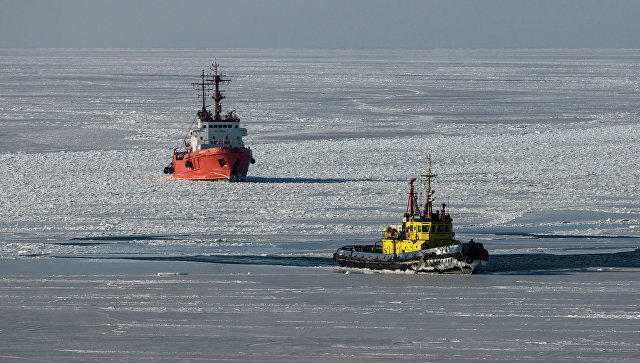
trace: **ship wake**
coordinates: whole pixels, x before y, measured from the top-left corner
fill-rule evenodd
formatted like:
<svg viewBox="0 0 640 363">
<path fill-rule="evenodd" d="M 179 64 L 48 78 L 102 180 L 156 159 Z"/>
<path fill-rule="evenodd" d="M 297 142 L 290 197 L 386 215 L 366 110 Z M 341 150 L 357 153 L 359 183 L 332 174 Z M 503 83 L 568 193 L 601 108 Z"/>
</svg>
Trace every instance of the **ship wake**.
<svg viewBox="0 0 640 363">
<path fill-rule="evenodd" d="M 584 271 L 601 268 L 640 268 L 640 248 L 632 251 L 609 253 L 577 254 L 556 254 L 536 253 L 492 255 L 489 260 L 481 265 L 477 273 L 504 274 L 551 274 L 568 273 L 572 271 Z M 119 259 L 146 261 L 175 261 L 226 264 L 305 267 L 336 267 L 337 265 L 330 257 L 306 256 L 256 255 L 193 255 L 190 256 L 55 256 L 59 258 Z"/>
<path fill-rule="evenodd" d="M 511 273 L 536 274 L 559 273 L 563 271 L 580 270 L 585 270 L 593 268 L 640 268 L 640 248 L 631 251 L 608 253 L 576 254 L 554 254 L 538 253 L 516 254 L 492 255 L 487 263 L 483 264 L 479 269 L 478 273 Z"/>
</svg>

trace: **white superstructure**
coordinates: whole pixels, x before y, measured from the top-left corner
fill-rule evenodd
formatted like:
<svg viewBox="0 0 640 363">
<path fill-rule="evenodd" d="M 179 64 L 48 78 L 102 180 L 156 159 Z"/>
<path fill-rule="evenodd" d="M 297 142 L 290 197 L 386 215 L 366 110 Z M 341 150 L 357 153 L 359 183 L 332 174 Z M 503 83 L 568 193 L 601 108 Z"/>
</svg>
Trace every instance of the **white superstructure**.
<svg viewBox="0 0 640 363">
<path fill-rule="evenodd" d="M 189 131 L 191 152 L 214 147 L 226 147 L 235 148 L 244 147 L 242 137 L 247 135 L 247 129 L 239 127 L 239 119 L 230 113 L 228 114 L 228 120 L 216 121 L 203 121 L 198 119 L 197 127 L 193 128 Z"/>
</svg>

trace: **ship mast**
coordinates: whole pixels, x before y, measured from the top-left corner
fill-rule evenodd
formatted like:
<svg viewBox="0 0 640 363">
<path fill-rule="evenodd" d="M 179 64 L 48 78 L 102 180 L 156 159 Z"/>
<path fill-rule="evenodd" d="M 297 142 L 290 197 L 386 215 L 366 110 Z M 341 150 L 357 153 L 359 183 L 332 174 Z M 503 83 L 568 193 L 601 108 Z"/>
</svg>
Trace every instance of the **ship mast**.
<svg viewBox="0 0 640 363">
<path fill-rule="evenodd" d="M 427 183 L 425 186 L 427 197 L 425 212 L 425 216 L 430 218 L 432 213 L 432 203 L 435 199 L 433 195 L 435 191 L 431 189 L 431 178 L 437 177 L 437 174 L 433 174 L 431 170 L 431 157 L 429 153 L 428 158 L 428 170 L 426 175 L 420 175 L 427 178 Z M 425 184 L 423 179 L 423 185 Z"/>
<path fill-rule="evenodd" d="M 206 110 L 205 97 L 206 97 L 205 92 L 205 77 L 204 68 L 201 75 L 202 81 L 200 84 L 202 87 L 202 110 L 204 111 Z"/>
<path fill-rule="evenodd" d="M 207 111 L 206 106 L 206 93 L 207 89 L 206 88 L 207 84 L 209 84 L 208 80 L 205 79 L 205 72 L 203 68 L 201 75 L 201 82 L 197 83 L 192 83 L 193 86 L 201 86 L 202 98 L 202 107 L 201 111 L 198 112 L 198 115 L 202 121 L 210 121 L 210 113 Z"/>
<path fill-rule="evenodd" d="M 221 100 L 225 98 L 225 97 L 220 90 L 219 84 L 225 82 L 230 82 L 230 79 L 224 79 L 222 74 L 218 74 L 218 65 L 215 61 L 210 68 L 213 72 L 213 78 L 209 81 L 212 81 L 215 85 L 215 93 L 213 97 L 215 104 L 215 110 L 214 119 L 219 122 L 221 119 L 220 115 L 222 110 L 221 105 Z"/>
</svg>

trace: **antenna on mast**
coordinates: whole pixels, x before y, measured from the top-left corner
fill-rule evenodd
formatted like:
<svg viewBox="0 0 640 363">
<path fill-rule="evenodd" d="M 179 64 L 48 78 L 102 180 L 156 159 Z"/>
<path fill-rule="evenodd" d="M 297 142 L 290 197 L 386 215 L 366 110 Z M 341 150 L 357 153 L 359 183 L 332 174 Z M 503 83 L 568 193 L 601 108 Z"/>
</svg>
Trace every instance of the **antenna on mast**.
<svg viewBox="0 0 640 363">
<path fill-rule="evenodd" d="M 198 116 L 201 121 L 211 121 L 212 119 L 210 113 L 206 108 L 206 99 L 207 85 L 211 82 L 205 79 L 205 72 L 203 68 L 201 75 L 201 82 L 195 82 L 191 84 L 194 86 L 201 86 L 202 98 L 202 109 L 198 112 Z"/>
<path fill-rule="evenodd" d="M 205 83 L 204 76 L 205 78 L 204 70 L 203 68 L 201 76 L 202 80 L 201 84 L 202 88 L 202 98 L 203 110 L 207 109 L 206 108 L 205 99 Z"/>
<path fill-rule="evenodd" d="M 425 207 L 425 216 L 430 218 L 432 213 L 432 203 L 435 199 L 433 195 L 435 191 L 431 189 L 431 178 L 437 177 L 437 174 L 433 174 L 431 170 L 431 156 L 429 153 L 428 158 L 428 169 L 427 174 L 421 175 L 419 176 L 423 177 L 427 177 L 427 181 L 426 186 L 423 178 L 423 184 L 425 188 L 426 192 L 427 201 Z"/>
</svg>

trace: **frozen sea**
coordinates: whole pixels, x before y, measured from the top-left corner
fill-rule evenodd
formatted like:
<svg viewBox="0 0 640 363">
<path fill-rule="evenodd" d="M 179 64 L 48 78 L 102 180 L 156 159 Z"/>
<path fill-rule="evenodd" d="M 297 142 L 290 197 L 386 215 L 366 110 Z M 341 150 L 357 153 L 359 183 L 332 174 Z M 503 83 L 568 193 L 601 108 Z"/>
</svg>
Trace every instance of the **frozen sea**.
<svg viewBox="0 0 640 363">
<path fill-rule="evenodd" d="M 638 360 L 640 346 L 640 50 L 373 50 L 196 50 L 0 49 L 0 359 L 5 360 L 177 360 L 226 359 L 275 361 L 344 360 Z M 387 224 L 397 224 L 406 206 L 407 180 L 425 172 L 428 154 L 432 154 L 437 203 L 447 202 L 459 239 L 482 241 L 492 257 L 476 276 L 445 276 L 380 273 L 336 268 L 329 257 L 338 246 L 376 241 Z M 177 181 L 161 173 L 193 121 L 200 102 L 191 84 L 215 58 L 232 82 L 225 87 L 224 109 L 236 109 L 249 134 L 245 139 L 256 160 L 245 183 Z"/>
</svg>

